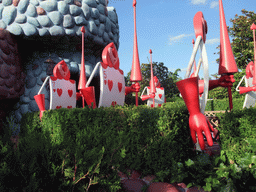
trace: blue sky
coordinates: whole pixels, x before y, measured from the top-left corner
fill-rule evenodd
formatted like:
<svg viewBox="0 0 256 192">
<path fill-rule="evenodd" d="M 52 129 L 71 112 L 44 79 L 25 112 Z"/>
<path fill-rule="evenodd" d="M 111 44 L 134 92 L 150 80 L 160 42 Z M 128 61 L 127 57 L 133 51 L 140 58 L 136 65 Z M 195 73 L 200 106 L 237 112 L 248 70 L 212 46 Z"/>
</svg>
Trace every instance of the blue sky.
<svg viewBox="0 0 256 192">
<path fill-rule="evenodd" d="M 149 50 L 152 49 L 152 62 L 163 62 L 168 69 L 173 72 L 179 68 L 183 71 L 179 72 L 180 78 L 184 78 L 187 66 L 191 56 L 193 47 L 192 41 L 195 37 L 193 23 L 193 17 L 198 11 L 202 11 L 208 26 L 208 32 L 206 38 L 206 48 L 209 66 L 209 75 L 218 73 L 218 64 L 215 62 L 218 57 L 216 48 L 220 42 L 219 5 L 218 0 L 137 0 L 136 11 L 137 36 L 140 64 L 147 63 L 150 58 Z M 124 72 L 125 76 L 131 70 L 133 54 L 134 22 L 134 17 L 133 0 L 109 0 L 108 6 L 112 6 L 115 7 L 118 17 L 120 41 L 118 53 L 120 61 L 120 67 Z M 234 18 L 235 14 L 242 15 L 241 10 L 254 11 L 256 8 L 256 0 L 222 0 L 227 26 L 232 26 L 232 24 L 229 20 Z M 203 67 L 200 70 L 199 76 L 203 78 Z M 199 60 L 197 56 L 196 61 Z"/>
</svg>

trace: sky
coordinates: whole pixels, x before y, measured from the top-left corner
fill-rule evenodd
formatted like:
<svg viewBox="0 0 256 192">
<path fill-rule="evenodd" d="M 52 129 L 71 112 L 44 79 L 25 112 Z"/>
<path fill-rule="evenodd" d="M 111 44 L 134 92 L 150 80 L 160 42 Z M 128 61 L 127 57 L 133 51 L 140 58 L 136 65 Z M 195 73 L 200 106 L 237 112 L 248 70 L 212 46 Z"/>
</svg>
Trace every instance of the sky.
<svg viewBox="0 0 256 192">
<path fill-rule="evenodd" d="M 138 48 L 140 64 L 145 63 L 149 63 L 150 59 L 149 49 L 152 49 L 152 62 L 163 62 L 166 67 L 172 72 L 179 68 L 182 70 L 178 74 L 180 78 L 184 79 L 193 48 L 192 39 L 196 40 L 194 31 L 193 20 L 195 14 L 200 10 L 203 14 L 204 18 L 207 22 L 208 30 L 206 37 L 206 49 L 209 67 L 209 76 L 214 79 L 211 75 L 212 74 L 218 73 L 218 68 L 219 66 L 215 60 L 220 56 L 217 54 L 213 54 L 218 52 L 217 47 L 220 43 L 219 0 L 137 0 L 136 9 L 136 23 Z M 119 32 L 119 47 L 118 52 L 120 64 L 120 67 L 124 72 L 125 77 L 132 67 L 133 51 L 134 29 L 134 15 L 133 0 L 109 0 L 108 6 L 115 8 L 118 16 Z M 225 16 L 227 26 L 233 26 L 229 19 L 234 19 L 236 14 L 242 15 L 241 10 L 244 9 L 248 11 L 255 11 L 256 7 L 256 0 L 222 0 Z M 203 79 L 203 67 L 201 67 L 199 73 L 199 77 Z M 196 60 L 196 64 L 199 60 L 200 54 L 198 50 Z M 232 37 L 229 37 L 231 42 Z"/>
</svg>

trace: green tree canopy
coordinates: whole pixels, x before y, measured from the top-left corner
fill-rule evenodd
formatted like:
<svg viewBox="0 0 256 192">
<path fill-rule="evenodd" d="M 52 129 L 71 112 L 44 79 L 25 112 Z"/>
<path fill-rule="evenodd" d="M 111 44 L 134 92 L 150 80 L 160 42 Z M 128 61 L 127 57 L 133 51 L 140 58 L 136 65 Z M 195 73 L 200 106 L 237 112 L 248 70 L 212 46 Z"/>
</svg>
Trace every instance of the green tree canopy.
<svg viewBox="0 0 256 192">
<path fill-rule="evenodd" d="M 180 80 L 178 73 L 180 70 L 181 69 L 177 69 L 174 73 L 168 71 L 168 68 L 161 62 L 154 62 L 152 63 L 153 67 L 153 74 L 159 79 L 161 86 L 165 88 L 165 92 L 166 98 L 170 98 L 174 96 L 179 94 L 178 88 L 177 87 L 175 83 Z M 151 66 L 150 64 L 142 63 L 141 66 L 141 71 L 143 80 L 140 83 L 140 88 L 141 86 L 140 93 L 141 93 L 146 86 L 149 86 L 149 84 L 151 76 Z M 131 72 L 129 72 L 125 78 L 126 81 L 126 85 L 130 86 L 132 84 L 130 81 L 130 76 Z"/>
</svg>

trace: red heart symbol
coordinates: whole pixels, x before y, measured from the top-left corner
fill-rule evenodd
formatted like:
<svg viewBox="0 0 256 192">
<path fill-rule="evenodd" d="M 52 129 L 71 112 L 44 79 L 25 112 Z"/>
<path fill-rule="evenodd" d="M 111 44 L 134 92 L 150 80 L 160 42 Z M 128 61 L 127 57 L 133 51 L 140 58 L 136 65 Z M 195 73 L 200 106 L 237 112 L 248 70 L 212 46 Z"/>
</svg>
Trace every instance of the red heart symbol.
<svg viewBox="0 0 256 192">
<path fill-rule="evenodd" d="M 57 89 L 53 89 L 54 93 L 56 90 Z"/>
<path fill-rule="evenodd" d="M 113 85 L 113 81 L 112 80 L 108 80 L 108 85 L 110 92 L 112 89 Z"/>
<path fill-rule="evenodd" d="M 68 109 L 72 108 L 72 106 L 67 106 Z"/>
<path fill-rule="evenodd" d="M 107 82 L 105 79 L 104 82 L 105 86 Z"/>
<path fill-rule="evenodd" d="M 122 83 L 118 82 L 118 87 L 120 93 L 122 89 Z"/>
<path fill-rule="evenodd" d="M 73 92 L 73 90 L 68 90 L 68 93 L 70 97 L 72 96 Z"/>
<path fill-rule="evenodd" d="M 54 76 L 50 76 L 50 77 L 52 81 L 56 81 L 57 79 L 58 78 Z"/>
<path fill-rule="evenodd" d="M 56 109 L 60 109 L 62 107 L 60 106 L 56 106 Z"/>
<path fill-rule="evenodd" d="M 57 88 L 57 93 L 59 96 L 59 98 L 62 94 L 62 89 Z"/>
<path fill-rule="evenodd" d="M 161 99 L 162 95 L 163 94 L 159 94 L 159 98 Z"/>
<path fill-rule="evenodd" d="M 158 104 L 159 107 L 161 107 L 161 104 Z"/>
<path fill-rule="evenodd" d="M 115 102 L 117 101 L 113 101 L 111 105 L 114 107 L 117 103 Z"/>
<path fill-rule="evenodd" d="M 154 107 L 152 103 L 151 106 L 152 109 Z"/>
<path fill-rule="evenodd" d="M 164 88 L 162 87 L 159 89 L 164 90 Z"/>
</svg>

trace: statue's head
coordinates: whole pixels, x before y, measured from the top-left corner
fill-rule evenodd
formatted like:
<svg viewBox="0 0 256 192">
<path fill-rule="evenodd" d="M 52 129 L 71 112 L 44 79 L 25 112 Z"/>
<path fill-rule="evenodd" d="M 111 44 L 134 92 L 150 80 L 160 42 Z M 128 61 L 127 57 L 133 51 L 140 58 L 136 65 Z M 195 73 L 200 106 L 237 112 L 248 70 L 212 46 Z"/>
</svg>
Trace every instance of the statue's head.
<svg viewBox="0 0 256 192">
<path fill-rule="evenodd" d="M 248 80 L 249 77 L 253 77 L 254 64 L 252 60 L 247 66 L 246 69 L 246 77 Z"/>
<path fill-rule="evenodd" d="M 63 79 L 68 80 L 70 79 L 70 72 L 68 67 L 64 60 L 60 61 L 54 68 L 53 71 L 53 75 L 59 79 Z"/>
<path fill-rule="evenodd" d="M 159 80 L 156 76 L 152 77 L 154 78 L 155 86 L 156 88 L 160 88 L 161 85 L 160 84 Z M 150 86 L 151 84 L 151 79 L 150 81 Z"/>
</svg>

